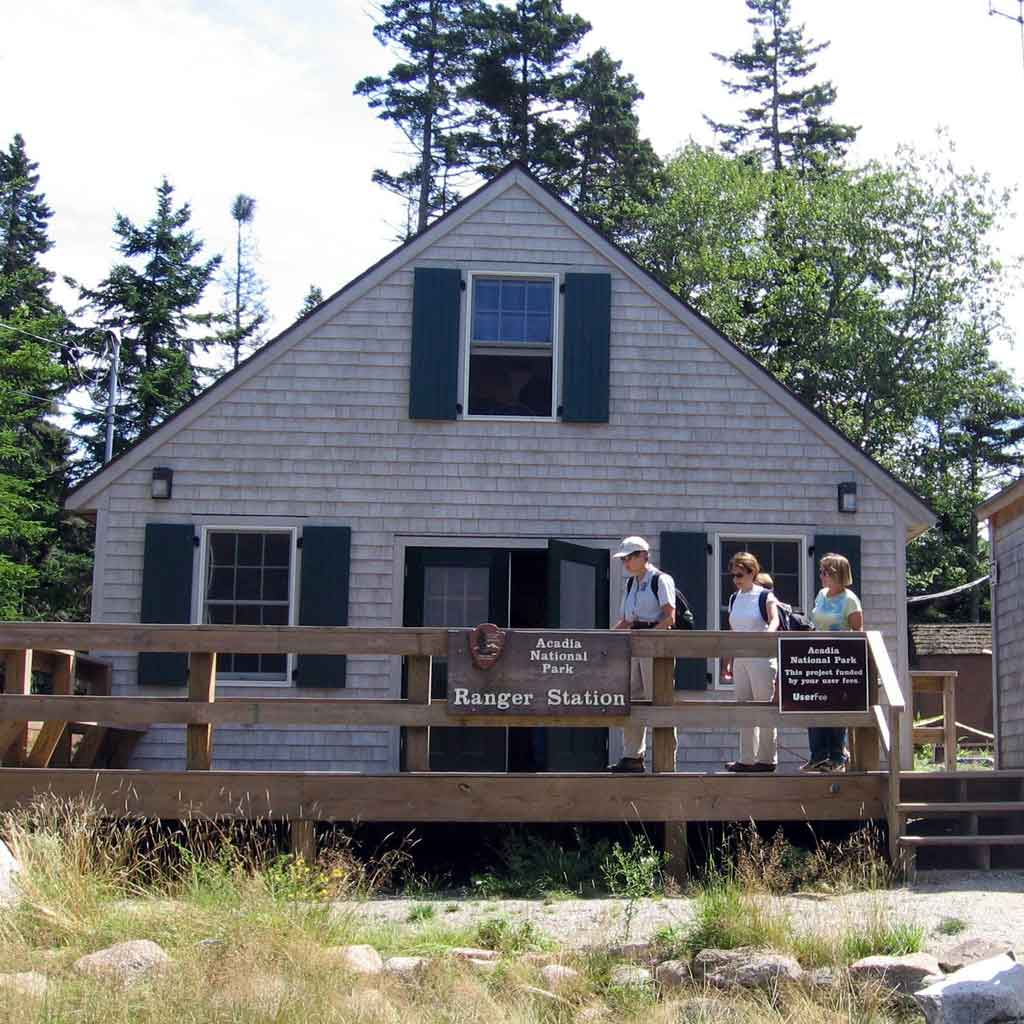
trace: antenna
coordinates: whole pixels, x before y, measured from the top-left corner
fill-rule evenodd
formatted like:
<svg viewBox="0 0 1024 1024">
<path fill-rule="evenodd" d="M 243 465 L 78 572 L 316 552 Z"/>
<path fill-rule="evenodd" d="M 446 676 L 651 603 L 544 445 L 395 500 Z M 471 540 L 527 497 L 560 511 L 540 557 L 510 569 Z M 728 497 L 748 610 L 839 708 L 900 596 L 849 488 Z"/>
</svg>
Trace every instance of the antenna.
<svg viewBox="0 0 1024 1024">
<path fill-rule="evenodd" d="M 1000 16 L 1017 23 L 1020 27 L 1022 60 L 1022 65 L 1024 65 L 1024 0 L 1018 0 L 1018 13 L 1015 15 L 997 9 L 993 4 L 992 0 L 989 0 L 989 10 L 988 12 L 990 16 Z"/>
</svg>

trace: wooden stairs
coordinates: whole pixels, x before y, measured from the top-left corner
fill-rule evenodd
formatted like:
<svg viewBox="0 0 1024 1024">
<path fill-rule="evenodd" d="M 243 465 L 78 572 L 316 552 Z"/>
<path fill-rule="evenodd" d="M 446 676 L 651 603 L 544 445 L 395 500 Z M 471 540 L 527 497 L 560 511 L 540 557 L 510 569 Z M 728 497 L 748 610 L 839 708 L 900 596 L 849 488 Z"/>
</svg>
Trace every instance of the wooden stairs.
<svg viewBox="0 0 1024 1024">
<path fill-rule="evenodd" d="M 900 772 L 900 794 L 897 810 L 902 827 L 898 843 L 907 873 L 911 878 L 916 869 L 952 868 L 973 869 L 1024 868 L 1024 770 L 948 772 Z"/>
</svg>

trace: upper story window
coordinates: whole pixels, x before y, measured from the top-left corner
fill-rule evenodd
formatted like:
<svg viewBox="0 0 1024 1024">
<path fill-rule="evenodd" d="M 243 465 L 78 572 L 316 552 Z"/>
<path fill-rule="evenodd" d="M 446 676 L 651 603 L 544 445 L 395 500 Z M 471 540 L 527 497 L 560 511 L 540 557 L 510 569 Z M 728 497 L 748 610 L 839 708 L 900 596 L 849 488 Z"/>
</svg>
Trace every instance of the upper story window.
<svg viewBox="0 0 1024 1024">
<path fill-rule="evenodd" d="M 557 313 L 557 279 L 553 276 L 474 275 L 471 279 L 468 341 L 465 362 L 465 390 L 469 415 L 497 416 L 552 417 L 555 413 Z"/>
</svg>

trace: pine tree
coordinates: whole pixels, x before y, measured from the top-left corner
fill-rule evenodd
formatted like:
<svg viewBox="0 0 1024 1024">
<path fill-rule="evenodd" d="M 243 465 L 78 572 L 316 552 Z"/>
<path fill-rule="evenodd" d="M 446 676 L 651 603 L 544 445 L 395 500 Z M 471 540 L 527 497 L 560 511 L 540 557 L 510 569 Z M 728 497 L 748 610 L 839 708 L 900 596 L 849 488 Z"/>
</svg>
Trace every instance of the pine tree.
<svg viewBox="0 0 1024 1024">
<path fill-rule="evenodd" d="M 805 26 L 791 26 L 790 0 L 746 0 L 747 6 L 754 14 L 747 22 L 755 28 L 752 49 L 727 55 L 714 53 L 716 59 L 746 76 L 742 81 L 722 81 L 731 94 L 750 94 L 761 102 L 744 110 L 740 124 L 720 123 L 704 118 L 721 138 L 724 151 L 733 154 L 756 154 L 777 171 L 787 166 L 809 169 L 840 159 L 859 129 L 830 120 L 826 113 L 836 99 L 836 90 L 830 81 L 809 85 L 798 84 L 817 68 L 811 58 L 828 47 L 830 42 L 816 44 L 804 37 Z"/>
<path fill-rule="evenodd" d="M 172 186 L 165 178 L 157 189 L 157 211 L 141 229 L 123 215 L 117 215 L 114 226 L 118 250 L 128 262 L 118 263 L 96 289 L 82 289 L 82 297 L 96 314 L 98 329 L 117 331 L 121 337 L 119 399 L 114 434 L 114 453 L 118 454 L 190 400 L 199 390 L 193 356 L 197 347 L 207 347 L 213 339 L 206 333 L 215 316 L 198 311 L 204 292 L 221 262 L 219 255 L 200 262 L 203 245 L 188 228 L 191 212 L 188 203 L 174 209 Z M 103 448 L 102 430 L 96 430 L 86 443 L 93 466 L 99 463 Z M 103 412 L 79 415 L 80 424 L 96 428 L 103 420 Z M 98 389 L 94 395 L 98 406 L 105 402 L 105 389 Z"/>
<path fill-rule="evenodd" d="M 324 300 L 323 292 L 319 286 L 315 285 L 311 285 L 304 299 L 303 304 L 299 312 L 299 319 L 304 318 L 321 304 Z"/>
<path fill-rule="evenodd" d="M 405 238 L 424 229 L 433 217 L 454 205 L 459 197 L 454 186 L 465 170 L 459 134 L 464 120 L 456 94 L 467 73 L 467 18 L 481 6 L 479 0 L 392 0 L 376 9 L 381 19 L 373 33 L 381 44 L 397 49 L 400 59 L 385 77 L 369 75 L 355 85 L 355 94 L 366 97 L 371 108 L 381 111 L 378 116 L 399 126 L 413 152 L 413 166 L 396 173 L 378 167 L 372 179 L 404 200 L 408 213 Z"/>
<path fill-rule="evenodd" d="M 256 251 L 251 232 L 251 225 L 255 214 L 256 200 L 240 192 L 232 202 L 231 215 L 236 224 L 236 241 L 234 266 L 222 269 L 221 284 L 225 293 L 225 312 L 230 324 L 227 330 L 220 333 L 218 341 L 228 346 L 231 353 L 231 367 L 237 367 L 243 352 L 247 354 L 259 347 L 265 339 L 269 313 L 263 299 L 266 288 L 255 267 Z"/>
<path fill-rule="evenodd" d="M 72 381 L 62 346 L 71 340 L 70 326 L 63 310 L 52 300 L 48 289 L 53 276 L 39 261 L 52 247 L 47 230 L 52 213 L 40 189 L 37 165 L 28 158 L 23 138 L 17 134 L 7 152 L 0 152 L 0 618 L 82 617 L 91 561 L 82 522 L 61 515 L 60 504 L 69 476 L 70 439 L 50 418 Z"/>
<path fill-rule="evenodd" d="M 512 160 L 520 160 L 541 178 L 555 181 L 571 173 L 574 167 L 564 115 L 572 106 L 569 84 L 573 72 L 572 55 L 591 26 L 584 18 L 563 12 L 561 0 L 516 0 L 515 6 L 482 7 L 472 18 L 473 69 L 471 79 L 461 94 L 474 105 L 473 128 L 466 138 L 476 169 L 485 177 L 493 176 Z"/>
</svg>

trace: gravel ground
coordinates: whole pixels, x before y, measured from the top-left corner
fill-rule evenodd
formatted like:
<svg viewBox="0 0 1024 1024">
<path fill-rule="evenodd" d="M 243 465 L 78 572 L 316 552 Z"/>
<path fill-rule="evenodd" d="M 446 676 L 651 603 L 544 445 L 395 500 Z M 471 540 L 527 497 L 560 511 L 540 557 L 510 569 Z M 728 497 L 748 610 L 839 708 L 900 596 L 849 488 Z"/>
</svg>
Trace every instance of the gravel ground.
<svg viewBox="0 0 1024 1024">
<path fill-rule="evenodd" d="M 926 951 L 938 954 L 972 937 L 1007 941 L 1024 960 L 1024 872 L 922 871 L 913 885 L 896 889 L 832 896 L 804 892 L 776 899 L 800 929 L 825 932 L 849 928 L 882 918 L 924 926 Z M 537 900 L 465 900 L 441 898 L 429 901 L 436 908 L 430 922 L 462 927 L 499 915 L 530 922 L 559 945 L 576 948 L 625 942 L 626 901 L 614 899 L 561 900 L 549 902 Z M 631 919 L 628 941 L 643 942 L 665 925 L 685 925 L 693 919 L 694 900 L 686 898 L 640 900 Z M 426 900 L 392 899 L 334 904 L 337 911 L 375 920 L 406 923 L 411 930 L 423 926 L 409 920 L 412 909 Z M 953 937 L 937 933 L 939 923 L 952 917 L 964 922 L 965 928 Z"/>
</svg>

